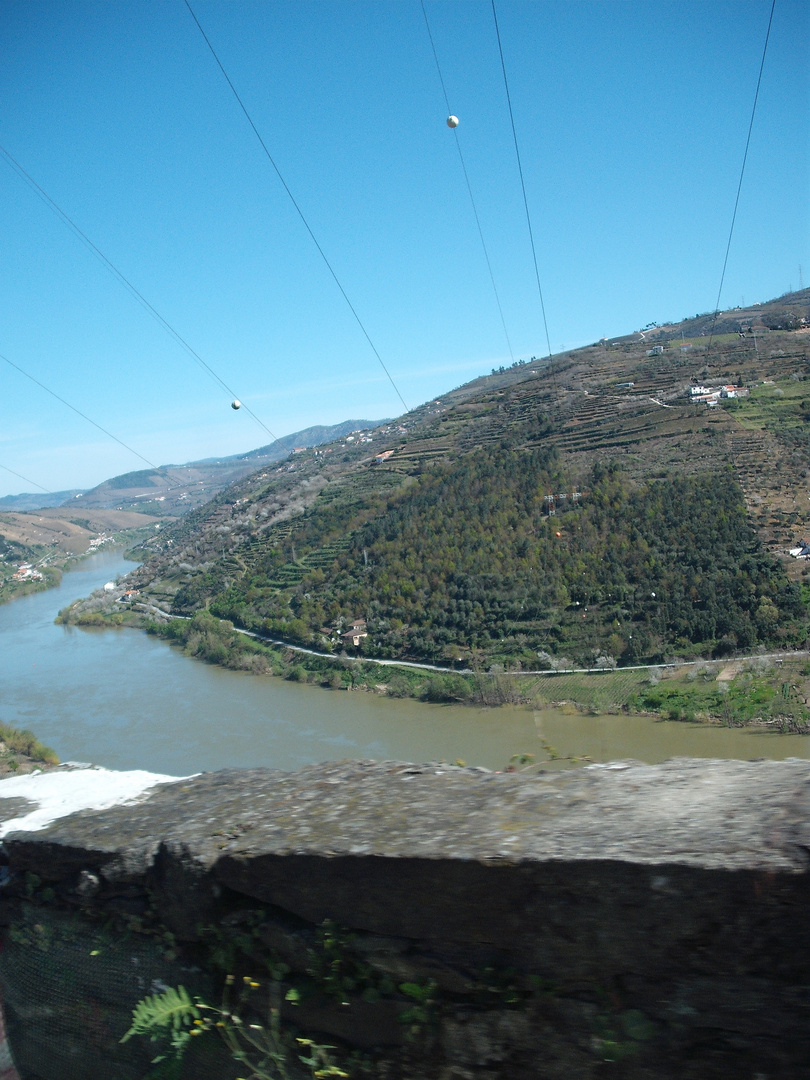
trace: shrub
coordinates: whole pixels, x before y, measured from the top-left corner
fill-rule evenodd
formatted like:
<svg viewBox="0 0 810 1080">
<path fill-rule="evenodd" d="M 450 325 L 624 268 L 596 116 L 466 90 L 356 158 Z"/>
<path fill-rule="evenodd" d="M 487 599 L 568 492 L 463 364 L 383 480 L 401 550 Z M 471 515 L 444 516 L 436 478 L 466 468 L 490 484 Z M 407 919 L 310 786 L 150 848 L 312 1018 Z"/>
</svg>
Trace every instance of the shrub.
<svg viewBox="0 0 810 1080">
<path fill-rule="evenodd" d="M 469 686 L 462 676 L 449 674 L 447 675 L 436 675 L 428 678 L 422 688 L 421 695 L 424 700 L 435 703 L 456 702 L 461 702 L 469 700 L 471 693 Z"/>
<path fill-rule="evenodd" d="M 7 749 L 18 754 L 22 754 L 34 760 L 49 764 L 59 764 L 59 758 L 52 749 L 44 745 L 29 731 L 16 729 L 0 722 L 0 739 Z M 9 767 L 13 769 L 18 768 L 18 763 L 9 761 Z"/>
</svg>

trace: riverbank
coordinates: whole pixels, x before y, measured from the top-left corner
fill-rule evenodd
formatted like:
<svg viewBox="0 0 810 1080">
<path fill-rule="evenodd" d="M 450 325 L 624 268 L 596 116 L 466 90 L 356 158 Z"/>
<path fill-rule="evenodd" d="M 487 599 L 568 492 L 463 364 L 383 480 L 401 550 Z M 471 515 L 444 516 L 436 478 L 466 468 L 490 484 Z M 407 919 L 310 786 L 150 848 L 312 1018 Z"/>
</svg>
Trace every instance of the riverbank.
<svg viewBox="0 0 810 1080">
<path fill-rule="evenodd" d="M 11 776 L 27 774 L 36 770 L 46 771 L 59 765 L 59 758 L 52 749 L 44 745 L 28 730 L 22 731 L 0 722 L 0 779 Z"/>
<path fill-rule="evenodd" d="M 618 669 L 528 672 L 496 670 L 474 672 L 348 656 L 330 656 L 246 633 L 204 611 L 189 619 L 158 617 L 164 614 L 110 601 L 89 611 L 84 600 L 59 613 L 58 622 L 87 627 L 138 627 L 182 649 L 185 654 L 226 668 L 321 686 L 326 689 L 369 692 L 397 698 L 412 698 L 426 702 L 486 706 L 516 705 L 531 708 L 561 707 L 584 713 L 627 713 L 731 727 L 753 727 L 785 734 L 810 734 L 810 659 L 807 652 Z"/>
<path fill-rule="evenodd" d="M 92 520 L 83 518 L 79 520 L 54 518 L 50 511 L 43 511 L 42 516 L 22 513 L 0 515 L 0 605 L 30 594 L 57 588 L 61 583 L 63 574 L 75 569 L 85 560 L 97 555 L 102 548 L 107 552 L 130 552 L 139 541 L 150 535 L 156 518 L 148 516 L 147 523 L 120 527 L 133 519 L 143 519 L 144 515 L 122 511 L 102 510 L 92 512 Z M 36 539 L 28 534 L 36 529 Z M 138 558 L 133 555 L 131 560 L 137 564 Z M 20 526 L 23 521 L 28 533 Z"/>
<path fill-rule="evenodd" d="M 57 587 L 61 582 L 63 573 L 66 568 L 66 563 L 58 566 L 46 566 L 37 572 L 42 576 L 35 578 L 16 579 L 12 576 L 0 582 L 0 605 L 23 596 Z"/>
</svg>

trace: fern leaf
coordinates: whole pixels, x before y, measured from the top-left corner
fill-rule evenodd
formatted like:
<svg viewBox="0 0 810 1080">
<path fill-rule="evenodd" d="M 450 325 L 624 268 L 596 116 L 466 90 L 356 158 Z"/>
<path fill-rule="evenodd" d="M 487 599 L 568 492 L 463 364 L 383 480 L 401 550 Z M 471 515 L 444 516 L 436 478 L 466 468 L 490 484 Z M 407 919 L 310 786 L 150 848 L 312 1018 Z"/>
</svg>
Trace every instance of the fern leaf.
<svg viewBox="0 0 810 1080">
<path fill-rule="evenodd" d="M 169 988 L 160 994 L 145 997 L 138 1003 L 133 1011 L 131 1027 L 119 1042 L 125 1042 L 134 1035 L 149 1033 L 157 1028 L 166 1028 L 170 1026 L 176 1032 L 189 1025 L 192 1020 L 199 1018 L 200 1012 L 191 1000 L 187 991 L 182 985 L 176 988 Z"/>
</svg>

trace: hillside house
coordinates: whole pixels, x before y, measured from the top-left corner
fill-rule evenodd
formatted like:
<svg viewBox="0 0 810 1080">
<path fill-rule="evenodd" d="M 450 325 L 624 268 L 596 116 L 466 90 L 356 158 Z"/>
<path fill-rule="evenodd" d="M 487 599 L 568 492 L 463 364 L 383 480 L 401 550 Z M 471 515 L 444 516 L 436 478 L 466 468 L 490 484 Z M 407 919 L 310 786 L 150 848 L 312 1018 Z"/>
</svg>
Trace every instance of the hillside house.
<svg viewBox="0 0 810 1080">
<path fill-rule="evenodd" d="M 714 407 L 718 405 L 720 398 L 720 389 L 718 389 L 702 386 L 690 386 L 689 396 L 692 403 L 704 403 L 710 407 Z"/>
<path fill-rule="evenodd" d="M 348 645 L 350 644 L 356 647 L 359 645 L 362 639 L 368 636 L 366 628 L 366 620 L 362 618 L 356 618 L 349 623 L 348 628 L 345 632 L 341 633 L 340 637 L 344 644 Z"/>
</svg>

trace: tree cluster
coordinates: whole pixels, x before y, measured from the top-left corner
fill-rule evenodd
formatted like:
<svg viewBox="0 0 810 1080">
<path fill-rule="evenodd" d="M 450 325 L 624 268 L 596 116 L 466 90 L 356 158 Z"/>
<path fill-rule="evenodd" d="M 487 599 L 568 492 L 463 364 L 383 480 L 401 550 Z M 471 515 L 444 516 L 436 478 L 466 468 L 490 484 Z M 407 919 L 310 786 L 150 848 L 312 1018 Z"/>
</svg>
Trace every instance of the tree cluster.
<svg viewBox="0 0 810 1080">
<path fill-rule="evenodd" d="M 634 486 L 616 465 L 597 464 L 586 477 L 572 476 L 553 449 L 541 446 L 527 451 L 501 446 L 475 449 L 453 463 L 428 466 L 408 487 L 392 492 L 370 481 L 347 494 L 326 490 L 313 506 L 251 560 L 249 543 L 245 560 L 249 568 L 238 580 L 225 580 L 217 565 L 190 583 L 178 597 L 177 609 L 192 610 L 206 599 L 212 612 L 241 626 L 324 647 L 331 637 L 323 632 L 357 617 L 366 618 L 369 635 L 358 648 L 381 657 L 411 658 L 469 666 L 539 667 L 538 654 L 565 655 L 581 663 L 657 661 L 673 655 L 720 655 L 757 646 L 804 640 L 806 612 L 797 588 L 788 582 L 781 567 L 762 547 L 748 521 L 741 490 L 730 472 L 667 476 Z M 567 493 L 550 515 L 547 494 Z"/>
</svg>

